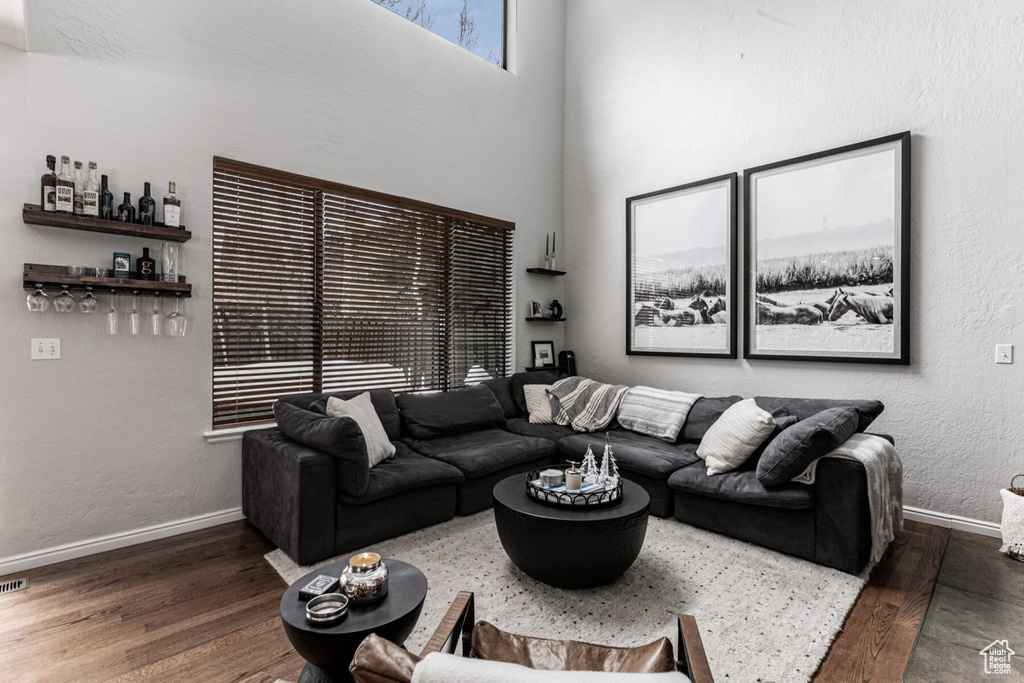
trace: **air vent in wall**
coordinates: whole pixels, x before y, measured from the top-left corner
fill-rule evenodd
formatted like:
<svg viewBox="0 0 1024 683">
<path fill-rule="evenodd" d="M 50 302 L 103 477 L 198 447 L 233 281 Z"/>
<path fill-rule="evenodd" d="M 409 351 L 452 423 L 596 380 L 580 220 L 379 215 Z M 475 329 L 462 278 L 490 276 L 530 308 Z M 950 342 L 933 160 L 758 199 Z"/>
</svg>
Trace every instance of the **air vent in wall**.
<svg viewBox="0 0 1024 683">
<path fill-rule="evenodd" d="M 0 583 L 0 595 L 18 591 L 28 588 L 29 582 L 28 577 Z"/>
</svg>

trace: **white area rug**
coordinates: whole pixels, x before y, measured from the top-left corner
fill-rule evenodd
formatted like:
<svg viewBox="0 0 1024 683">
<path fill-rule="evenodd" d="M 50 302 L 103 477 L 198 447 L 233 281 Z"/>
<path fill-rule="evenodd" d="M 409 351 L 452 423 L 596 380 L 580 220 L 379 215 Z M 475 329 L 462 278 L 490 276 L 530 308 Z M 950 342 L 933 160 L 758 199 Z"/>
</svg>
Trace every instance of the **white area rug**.
<svg viewBox="0 0 1024 683">
<path fill-rule="evenodd" d="M 572 590 L 550 587 L 527 576 L 510 562 L 499 541 L 490 510 L 372 545 L 372 551 L 413 564 L 427 576 L 428 592 L 419 624 L 405 645 L 417 654 L 433 632 L 458 590 L 474 591 L 476 598 L 476 617 L 511 632 L 549 638 L 566 638 L 619 646 L 639 645 L 667 635 L 676 644 L 675 616 L 680 613 L 695 614 L 715 680 L 798 682 L 808 681 L 827 652 L 866 581 L 867 572 L 858 577 L 680 523 L 672 519 L 650 518 L 645 544 L 635 564 L 612 584 L 592 589 Z M 279 549 L 265 556 L 288 583 L 333 560 L 305 567 L 298 566 Z"/>
</svg>

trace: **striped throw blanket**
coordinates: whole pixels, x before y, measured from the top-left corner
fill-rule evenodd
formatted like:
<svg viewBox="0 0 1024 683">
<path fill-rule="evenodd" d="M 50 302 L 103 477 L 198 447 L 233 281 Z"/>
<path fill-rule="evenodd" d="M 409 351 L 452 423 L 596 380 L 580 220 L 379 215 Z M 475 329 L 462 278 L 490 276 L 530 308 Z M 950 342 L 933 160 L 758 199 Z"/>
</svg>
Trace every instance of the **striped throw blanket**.
<svg viewBox="0 0 1024 683">
<path fill-rule="evenodd" d="M 558 402 L 558 409 L 555 415 L 555 424 L 570 426 L 577 432 L 592 432 L 606 428 L 614 421 L 621 399 L 628 389 L 626 385 L 610 385 L 579 377 L 569 377 L 553 384 L 547 392 Z"/>
<path fill-rule="evenodd" d="M 704 395 L 674 391 L 670 391 L 643 386 L 638 386 L 629 389 L 623 398 L 619 407 L 617 418 L 619 423 L 623 428 L 670 442 L 675 442 L 693 404 Z"/>
</svg>

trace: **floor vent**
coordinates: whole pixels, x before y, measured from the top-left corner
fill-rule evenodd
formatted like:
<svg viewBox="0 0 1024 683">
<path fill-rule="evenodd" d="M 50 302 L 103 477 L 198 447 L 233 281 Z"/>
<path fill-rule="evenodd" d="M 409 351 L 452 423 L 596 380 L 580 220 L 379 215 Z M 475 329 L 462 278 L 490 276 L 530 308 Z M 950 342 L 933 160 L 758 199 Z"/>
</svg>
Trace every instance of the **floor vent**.
<svg viewBox="0 0 1024 683">
<path fill-rule="evenodd" d="M 0 595 L 27 589 L 29 585 L 29 579 L 26 577 L 18 579 L 0 583 Z"/>
</svg>

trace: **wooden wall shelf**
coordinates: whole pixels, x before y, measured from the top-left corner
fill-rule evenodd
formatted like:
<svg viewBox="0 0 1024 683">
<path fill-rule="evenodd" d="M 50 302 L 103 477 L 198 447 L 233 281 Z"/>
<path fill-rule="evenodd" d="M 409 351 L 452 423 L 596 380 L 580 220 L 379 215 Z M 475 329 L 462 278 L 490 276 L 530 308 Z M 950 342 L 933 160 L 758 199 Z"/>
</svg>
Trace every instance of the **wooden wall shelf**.
<svg viewBox="0 0 1024 683">
<path fill-rule="evenodd" d="M 526 317 L 525 320 L 528 322 L 562 322 L 566 320 L 564 317 L 558 318 L 531 317 Z"/>
<path fill-rule="evenodd" d="M 68 274 L 66 266 L 31 264 L 24 264 L 23 286 L 25 290 L 34 290 L 36 284 L 42 284 L 45 290 L 58 291 L 65 285 L 72 291 L 84 291 L 86 287 L 92 287 L 96 295 L 115 290 L 122 292 L 136 291 L 142 295 L 160 294 L 175 295 L 179 294 L 184 298 L 191 297 L 192 287 L 183 276 L 179 276 L 179 282 L 166 282 L 130 279 L 119 279 L 111 277 L 73 276 Z"/>
<path fill-rule="evenodd" d="M 527 268 L 526 271 L 528 273 L 550 276 L 561 276 L 566 275 L 566 271 L 553 270 L 549 269 L 541 268 Z"/>
<path fill-rule="evenodd" d="M 192 238 L 191 232 L 183 228 L 167 227 L 159 222 L 151 226 L 134 223 L 127 223 L 77 215 L 71 215 L 41 210 L 39 206 L 31 204 L 23 204 L 23 222 L 28 224 L 102 233 L 159 240 L 164 241 L 185 242 Z"/>
</svg>

